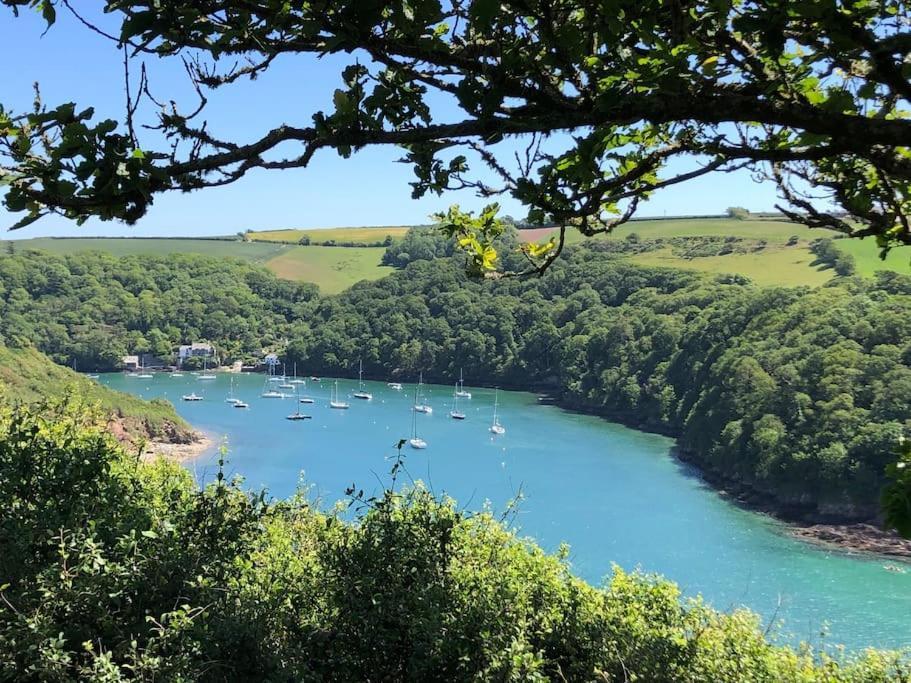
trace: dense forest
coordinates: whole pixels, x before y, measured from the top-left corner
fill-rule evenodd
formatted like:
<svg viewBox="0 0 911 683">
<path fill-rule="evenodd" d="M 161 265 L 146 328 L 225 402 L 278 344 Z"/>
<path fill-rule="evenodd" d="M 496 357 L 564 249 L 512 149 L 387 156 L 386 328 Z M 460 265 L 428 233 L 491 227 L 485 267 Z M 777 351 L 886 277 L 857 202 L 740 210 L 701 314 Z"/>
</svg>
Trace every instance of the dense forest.
<svg viewBox="0 0 911 683">
<path fill-rule="evenodd" d="M 566 562 L 515 536 L 487 513 L 472 515 L 422 489 L 391 488 L 373 500 L 352 495 L 353 513 L 320 513 L 302 495 L 274 504 L 220 475 L 201 491 L 189 472 L 174 462 L 141 463 L 114 444 L 104 429 L 67 410 L 42 416 L 2 407 L 0 415 L 0 680 L 47 681 L 368 681 L 435 680 L 462 681 L 795 681 L 836 683 L 906 680 L 910 672 L 903 654 L 870 650 L 851 656 L 774 645 L 758 616 L 743 610 L 723 615 L 699 600 L 683 600 L 677 586 L 657 578 L 618 571 L 599 589 L 573 577 Z"/>
<path fill-rule="evenodd" d="M 823 288 L 759 288 L 738 276 L 709 277 L 684 271 L 631 266 L 614 257 L 614 251 L 648 248 L 634 239 L 573 246 L 542 278 L 478 280 L 465 276 L 464 261 L 433 233 L 419 230 L 390 247 L 389 258 L 408 265 L 381 281 L 361 283 L 339 296 L 318 298 L 313 287 L 281 281 L 256 266 L 201 257 L 115 259 L 94 253 L 60 257 L 31 254 L 0 257 L 0 334 L 9 345 L 33 344 L 64 364 L 75 358 L 82 368 L 115 366 L 120 354 L 145 347 L 162 354 L 177 344 L 202 338 L 216 343 L 231 358 L 259 355 L 265 349 L 284 349 L 286 361 L 311 374 L 351 375 L 362 358 L 367 376 L 410 381 L 423 371 L 426 379 L 449 384 L 464 366 L 469 384 L 536 389 L 548 392 L 567 407 L 596 412 L 633 425 L 678 436 L 681 454 L 706 470 L 762 497 L 783 515 L 810 519 L 863 520 L 875 518 L 886 465 L 894 461 L 898 439 L 908 430 L 911 403 L 911 278 L 885 272 L 873 280 L 842 276 Z M 741 248 L 711 240 L 687 249 Z"/>
<path fill-rule="evenodd" d="M 196 341 L 214 341 L 222 362 L 260 358 L 263 349 L 282 348 L 289 321 L 306 316 L 306 304 L 317 297 L 316 286 L 277 279 L 264 268 L 233 260 L 191 255 L 113 257 L 96 251 L 58 257 L 29 251 L 0 257 L 0 340 L 10 346 L 33 345 L 60 363 L 88 371 L 120 369 L 122 355 L 147 352 L 170 359 L 177 345 Z"/>
</svg>

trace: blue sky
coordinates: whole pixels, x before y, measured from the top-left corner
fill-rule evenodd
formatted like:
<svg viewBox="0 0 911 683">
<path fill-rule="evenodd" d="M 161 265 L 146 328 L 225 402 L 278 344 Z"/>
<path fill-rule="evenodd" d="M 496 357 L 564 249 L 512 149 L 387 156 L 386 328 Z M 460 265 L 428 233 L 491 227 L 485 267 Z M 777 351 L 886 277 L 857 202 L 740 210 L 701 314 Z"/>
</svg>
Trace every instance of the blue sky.
<svg viewBox="0 0 911 683">
<path fill-rule="evenodd" d="M 413 179 L 410 167 L 396 162 L 402 153 L 394 148 L 371 148 L 344 160 L 331 151 L 320 152 L 308 168 L 289 171 L 258 171 L 229 186 L 194 193 L 160 195 L 147 215 L 136 226 L 91 221 L 80 227 L 59 217 L 49 217 L 13 234 L 17 238 L 57 235 L 219 235 L 250 229 L 411 224 L 428 222 L 428 215 L 453 203 L 476 210 L 486 202 L 467 192 L 411 199 L 409 182 Z M 18 55 L 16 68 L 6 68 L 0 87 L 0 103 L 19 112 L 31 105 L 33 82 L 39 82 L 46 104 L 74 101 L 83 106 L 95 106 L 98 115 L 121 119 L 124 104 L 122 55 L 113 44 L 87 30 L 61 7 L 56 24 L 43 37 L 44 23 L 33 13 L 25 9 L 17 21 L 6 11 L 0 11 L 0 44 L 7 55 Z M 280 60 L 259 80 L 212 93 L 205 115 L 212 130 L 225 137 L 248 141 L 280 123 L 307 125 L 314 110 L 327 109 L 334 89 L 340 85 L 341 58 L 319 60 L 305 56 Z M 776 199 L 774 186 L 756 184 L 746 172 L 731 174 L 715 174 L 665 190 L 639 209 L 639 216 L 651 216 L 722 213 L 727 206 L 743 206 L 755 211 L 772 209 Z M 189 110 L 196 106 L 179 60 L 146 60 L 153 92 L 159 99 L 175 99 Z M 500 200 L 505 212 L 521 218 L 528 211 L 509 198 Z M 0 228 L 4 229 L 17 219 L 0 208 Z M 141 141 L 148 148 L 156 146 L 151 133 Z"/>
</svg>

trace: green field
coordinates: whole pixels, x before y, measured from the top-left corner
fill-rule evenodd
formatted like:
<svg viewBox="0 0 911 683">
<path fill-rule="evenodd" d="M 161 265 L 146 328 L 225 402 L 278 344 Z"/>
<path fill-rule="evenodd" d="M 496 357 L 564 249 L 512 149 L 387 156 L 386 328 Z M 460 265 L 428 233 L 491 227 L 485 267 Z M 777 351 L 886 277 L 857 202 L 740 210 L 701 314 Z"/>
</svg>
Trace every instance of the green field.
<svg viewBox="0 0 911 683">
<path fill-rule="evenodd" d="M 249 239 L 256 241 L 273 242 L 290 242 L 297 243 L 303 236 L 309 236 L 312 244 L 323 244 L 330 239 L 340 243 L 345 242 L 373 243 L 381 242 L 388 236 L 395 238 L 401 238 L 408 230 L 409 226 L 381 226 L 379 227 L 333 228 L 321 229 L 294 229 L 263 231 L 251 231 L 247 233 Z"/>
<path fill-rule="evenodd" d="M 295 242 L 307 233 L 313 242 L 328 240 L 366 242 L 380 241 L 388 235 L 398 238 L 409 228 L 400 226 L 367 228 L 337 228 L 322 230 L 280 230 L 249 233 L 253 241 L 197 239 L 81 238 L 15 240 L 15 249 L 34 248 L 60 254 L 97 249 L 115 255 L 165 255 L 175 253 L 192 253 L 236 258 L 265 266 L 282 278 L 315 283 L 326 294 L 336 293 L 363 279 L 379 279 L 393 270 L 380 265 L 383 247 L 343 247 L 297 246 L 281 242 Z M 635 232 L 641 239 L 711 236 L 732 236 L 752 240 L 766 240 L 768 247 L 756 253 L 687 258 L 674 255 L 669 248 L 627 257 L 635 263 L 696 270 L 711 273 L 739 273 L 763 285 L 820 285 L 832 278 L 833 271 L 812 265 L 814 260 L 808 249 L 812 240 L 832 234 L 779 220 L 738 220 L 726 218 L 633 221 L 619 228 L 612 234 L 590 238 L 596 240 L 619 240 Z M 878 258 L 879 251 L 872 240 L 846 240 L 837 241 L 839 248 L 855 255 L 858 274 L 869 277 L 881 269 L 911 274 L 911 248 L 894 249 L 885 263 Z M 550 230 L 533 230 L 520 233 L 525 240 L 543 240 Z M 586 239 L 575 231 L 569 231 L 568 243 L 579 243 Z M 799 239 L 797 246 L 785 247 L 788 238 L 796 235 Z"/>
<path fill-rule="evenodd" d="M 805 227 L 784 221 L 774 220 L 739 220 L 726 218 L 646 220 L 629 222 L 619 227 L 609 235 L 599 235 L 591 239 L 622 239 L 633 232 L 644 239 L 705 236 L 730 236 L 784 243 L 793 235 L 797 235 L 805 243 L 828 234 L 821 231 L 812 231 Z M 538 229 L 520 233 L 535 241 L 543 239 L 551 231 Z M 567 243 L 571 244 L 583 241 L 587 239 L 575 230 L 567 231 Z"/>
<path fill-rule="evenodd" d="M 263 265 L 280 277 L 297 281 L 311 282 L 319 286 L 322 292 L 330 294 L 338 292 L 363 279 L 377 279 L 391 272 L 391 268 L 379 265 L 384 251 L 382 247 L 356 248 L 308 246 L 304 247 L 279 243 L 194 239 L 142 239 L 82 238 L 62 239 L 38 238 L 15 241 L 15 249 L 38 249 L 57 254 L 63 254 L 92 250 L 102 251 L 116 256 L 135 255 L 166 255 L 176 253 L 202 254 L 212 256 L 231 257 Z M 6 248 L 0 243 L 0 250 Z"/>
<path fill-rule="evenodd" d="M 771 286 L 815 286 L 822 285 L 833 277 L 834 273 L 832 269 L 812 265 L 816 258 L 806 246 L 793 246 L 773 245 L 754 253 L 699 257 L 688 259 L 673 255 L 670 248 L 633 255 L 626 258 L 630 261 L 639 265 L 668 267 L 693 270 L 715 274 L 738 274 L 747 277 L 756 284 Z"/>
<path fill-rule="evenodd" d="M 66 254 L 82 251 L 95 250 L 109 253 L 115 256 L 136 255 L 166 255 L 176 253 L 201 254 L 213 256 L 232 257 L 255 263 L 264 263 L 281 252 L 285 245 L 276 244 L 243 242 L 239 240 L 178 239 L 158 238 L 150 239 L 138 238 L 38 238 L 26 240 L 14 240 L 15 249 L 38 249 L 57 254 Z M 0 249 L 4 248 L 4 244 L 0 244 Z"/>
<path fill-rule="evenodd" d="M 878 271 L 893 271 L 911 276 L 911 247 L 906 246 L 892 249 L 884 262 L 879 257 L 880 250 L 872 238 L 862 240 L 844 239 L 836 241 L 837 249 L 852 254 L 855 258 L 858 274 L 871 278 Z"/>
<path fill-rule="evenodd" d="M 379 265 L 384 251 L 383 247 L 363 248 L 351 248 L 308 246 L 288 246 L 281 254 L 269 260 L 265 265 L 279 277 L 292 280 L 317 283 L 323 293 L 335 294 L 364 279 L 376 280 L 392 272 L 393 268 Z"/>
<path fill-rule="evenodd" d="M 767 219 L 753 220 L 739 220 L 726 218 L 650 220 L 632 221 L 618 228 L 610 235 L 598 235 L 591 240 L 621 240 L 633 232 L 643 239 L 710 236 L 731 236 L 752 240 L 765 240 L 769 246 L 755 253 L 689 258 L 674 255 L 669 248 L 627 257 L 634 263 L 702 271 L 709 273 L 734 273 L 746 276 L 758 284 L 769 285 L 822 285 L 835 275 L 831 269 L 812 265 L 815 259 L 809 251 L 809 244 L 816 239 L 835 235 L 830 231 L 814 230 L 784 221 Z M 839 249 L 849 252 L 855 257 L 859 276 L 872 277 L 876 271 L 888 270 L 911 275 L 911 247 L 894 249 L 885 262 L 879 259 L 879 250 L 872 240 L 839 239 L 836 243 Z M 522 231 L 526 241 L 543 241 L 551 232 L 547 230 Z M 567 243 L 574 244 L 586 240 L 577 231 L 567 232 Z M 790 247 L 784 246 L 792 235 L 799 238 L 798 244 Z"/>
</svg>

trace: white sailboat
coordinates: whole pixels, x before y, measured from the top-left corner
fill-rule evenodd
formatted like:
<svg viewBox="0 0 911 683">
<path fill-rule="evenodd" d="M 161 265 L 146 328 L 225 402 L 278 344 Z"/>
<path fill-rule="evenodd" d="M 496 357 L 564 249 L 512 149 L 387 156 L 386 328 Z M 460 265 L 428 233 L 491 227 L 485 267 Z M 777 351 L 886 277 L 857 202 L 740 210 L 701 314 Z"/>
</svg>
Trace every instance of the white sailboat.
<svg viewBox="0 0 911 683">
<path fill-rule="evenodd" d="M 460 396 L 459 388 L 459 384 L 456 384 L 454 393 L 453 398 L 453 408 L 449 414 L 452 419 L 461 420 L 466 420 L 466 414 L 459 410 L 459 406 L 458 404 Z"/>
<path fill-rule="evenodd" d="M 232 375 L 230 382 L 230 388 L 229 393 L 225 400 L 226 403 L 230 404 L 234 404 L 238 403 L 241 399 L 236 398 L 234 394 L 234 378 Z"/>
<path fill-rule="evenodd" d="M 216 380 L 216 375 L 207 371 L 207 356 L 204 356 L 204 366 L 203 373 L 198 376 L 198 380 Z"/>
<path fill-rule="evenodd" d="M 498 407 L 498 390 L 495 389 L 495 401 L 494 410 L 493 421 L 489 429 L 491 433 L 499 435 L 505 434 L 506 430 L 500 423 L 498 419 L 497 411 Z"/>
<path fill-rule="evenodd" d="M 285 373 L 283 368 L 283 373 L 280 378 L 279 388 L 286 389 L 294 389 L 295 385 L 290 382 Z"/>
<path fill-rule="evenodd" d="M 403 388 L 402 384 L 397 382 L 387 382 L 387 387 L 388 387 L 393 390 L 397 391 L 401 391 Z"/>
<path fill-rule="evenodd" d="M 282 399 L 285 398 L 285 394 L 272 388 L 271 383 L 275 379 L 272 375 L 275 367 L 270 365 L 270 376 L 265 380 L 261 397 L 266 398 L 278 398 Z"/>
<path fill-rule="evenodd" d="M 431 406 L 423 401 L 421 389 L 423 385 L 422 373 L 419 374 L 419 382 L 416 389 L 416 393 L 415 402 L 413 408 L 414 412 L 419 412 L 427 414 L 432 414 L 433 410 Z M 420 403 L 418 398 L 420 395 Z"/>
<path fill-rule="evenodd" d="M 420 384 L 415 388 L 414 405 L 412 413 L 412 430 L 411 437 L 409 440 L 409 445 L 415 449 L 425 449 L 427 446 L 427 442 L 418 436 L 417 429 L 417 413 L 422 411 L 418 411 L 418 395 Z"/>
<path fill-rule="evenodd" d="M 140 353 L 139 372 L 132 375 L 136 378 L 147 379 L 153 378 L 155 376 L 153 374 L 145 371 L 142 361 L 142 357 Z"/>
<path fill-rule="evenodd" d="M 455 395 L 460 398 L 464 398 L 471 399 L 473 394 L 464 390 L 464 381 L 462 371 L 460 367 L 460 378 L 456 390 Z"/>
<path fill-rule="evenodd" d="M 353 397 L 364 400 L 372 400 L 372 394 L 364 390 L 362 378 L 363 373 L 362 360 L 359 360 L 359 385 L 358 390 L 353 393 Z"/>
<path fill-rule="evenodd" d="M 195 394 L 193 391 L 192 393 L 184 395 L 181 397 L 183 401 L 193 402 L 198 401 L 203 401 L 202 397 Z"/>
<path fill-rule="evenodd" d="M 293 366 L 293 378 L 290 382 L 290 384 L 295 385 L 306 385 L 306 380 L 297 377 L 296 366 L 296 361 Z"/>
<path fill-rule="evenodd" d="M 334 383 L 334 389 L 329 401 L 330 408 L 337 409 L 347 409 L 350 407 L 348 403 L 339 400 L 338 391 L 338 383 L 337 379 Z"/>
</svg>

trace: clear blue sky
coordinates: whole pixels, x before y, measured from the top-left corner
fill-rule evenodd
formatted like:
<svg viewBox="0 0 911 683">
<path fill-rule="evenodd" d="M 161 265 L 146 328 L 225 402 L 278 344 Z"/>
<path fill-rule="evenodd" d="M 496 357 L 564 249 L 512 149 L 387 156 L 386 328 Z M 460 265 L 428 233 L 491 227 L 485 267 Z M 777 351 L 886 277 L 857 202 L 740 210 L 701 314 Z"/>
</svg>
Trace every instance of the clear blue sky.
<svg viewBox="0 0 911 683">
<path fill-rule="evenodd" d="M 291 171 L 253 172 L 236 184 L 189 194 L 160 195 L 147 215 L 136 226 L 92 221 L 80 227 L 58 217 L 49 217 L 13 234 L 18 238 L 52 235 L 225 235 L 246 229 L 411 224 L 428 222 L 428 215 L 456 202 L 467 208 L 477 208 L 486 203 L 469 193 L 454 193 L 411 200 L 409 182 L 413 179 L 410 166 L 394 162 L 402 155 L 394 148 L 372 148 L 344 161 L 331 151 L 320 152 L 309 168 Z M 124 101 L 121 54 L 113 44 L 87 30 L 61 6 L 56 24 L 43 37 L 44 24 L 36 14 L 26 9 L 16 21 L 8 11 L 0 11 L 0 42 L 9 58 L 0 86 L 0 102 L 20 112 L 31 104 L 33 82 L 39 81 L 46 104 L 74 101 L 83 106 L 95 106 L 98 114 L 122 120 Z M 318 60 L 305 56 L 277 61 L 272 69 L 256 81 L 212 93 L 205 117 L 215 133 L 242 141 L 257 138 L 265 131 L 281 123 L 307 125 L 314 110 L 328 109 L 333 90 L 340 85 L 341 58 Z M 726 175 L 714 174 L 664 191 L 639 209 L 640 216 L 722 213 L 728 206 L 743 206 L 755 211 L 772 209 L 776 198 L 773 186 L 756 184 L 746 172 Z M 147 60 L 153 92 L 160 99 L 175 99 L 192 110 L 193 98 L 179 60 Z M 523 217 L 528 211 L 510 199 L 503 199 L 504 212 Z M 15 223 L 14 216 L 0 209 L 0 229 Z M 156 146 L 151 134 L 140 142 L 149 149 Z"/>
</svg>

